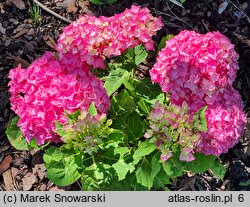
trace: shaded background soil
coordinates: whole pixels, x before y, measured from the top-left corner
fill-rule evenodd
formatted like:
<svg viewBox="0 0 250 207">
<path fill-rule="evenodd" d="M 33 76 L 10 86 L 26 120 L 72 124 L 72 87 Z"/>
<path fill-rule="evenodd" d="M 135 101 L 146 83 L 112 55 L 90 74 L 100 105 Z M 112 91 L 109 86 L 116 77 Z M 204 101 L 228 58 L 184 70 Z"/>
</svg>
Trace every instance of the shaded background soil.
<svg viewBox="0 0 250 207">
<path fill-rule="evenodd" d="M 228 153 L 221 155 L 221 159 L 227 168 L 227 172 L 223 181 L 215 177 L 209 172 L 201 174 L 187 174 L 168 186 L 170 190 L 250 190 L 250 185 L 246 186 L 241 183 L 250 180 L 250 116 L 249 118 L 250 107 L 250 0 L 243 0 L 229 1 L 227 6 L 221 0 L 186 0 L 183 8 L 179 7 L 167 0 L 132 1 L 128 0 L 120 0 L 111 5 L 107 5 L 97 6 L 83 0 L 40 0 L 45 6 L 69 20 L 74 21 L 78 16 L 86 13 L 98 16 L 102 15 L 109 16 L 123 11 L 127 8 L 134 4 L 148 7 L 154 15 L 162 17 L 165 26 L 154 39 L 159 42 L 164 35 L 171 34 L 177 34 L 182 30 L 186 29 L 204 33 L 211 31 L 219 31 L 230 39 L 235 46 L 236 51 L 240 54 L 239 64 L 240 68 L 234 86 L 240 93 L 244 102 L 245 111 L 248 115 L 248 123 L 245 132 L 240 141 L 234 148 L 230 149 Z M 14 115 L 10 108 L 8 88 L 8 73 L 10 69 L 15 67 L 20 63 L 24 69 L 35 59 L 42 55 L 47 50 L 52 51 L 56 41 L 63 28 L 69 24 L 42 9 L 38 23 L 36 24 L 29 14 L 29 10 L 32 6 L 32 2 L 23 0 L 0 0 L 0 190 L 81 190 L 79 182 L 65 188 L 57 187 L 46 178 L 46 170 L 43 163 L 42 156 L 42 151 L 37 152 L 33 151 L 16 151 L 9 143 L 5 134 L 6 127 L 8 122 Z M 141 76 L 148 75 L 148 70 L 153 63 L 150 58 L 147 65 L 141 65 L 136 75 Z"/>
</svg>

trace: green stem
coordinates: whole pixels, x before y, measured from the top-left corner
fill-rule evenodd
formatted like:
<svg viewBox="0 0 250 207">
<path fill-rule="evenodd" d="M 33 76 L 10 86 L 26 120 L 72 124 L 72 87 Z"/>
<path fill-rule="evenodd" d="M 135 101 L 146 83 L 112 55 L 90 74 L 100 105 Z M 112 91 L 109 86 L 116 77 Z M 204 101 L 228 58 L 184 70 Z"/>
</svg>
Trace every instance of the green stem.
<svg viewBox="0 0 250 207">
<path fill-rule="evenodd" d="M 135 79 L 136 63 L 135 62 L 135 48 L 132 48 L 132 54 L 133 64 L 134 66 L 132 70 L 132 78 Z"/>
</svg>

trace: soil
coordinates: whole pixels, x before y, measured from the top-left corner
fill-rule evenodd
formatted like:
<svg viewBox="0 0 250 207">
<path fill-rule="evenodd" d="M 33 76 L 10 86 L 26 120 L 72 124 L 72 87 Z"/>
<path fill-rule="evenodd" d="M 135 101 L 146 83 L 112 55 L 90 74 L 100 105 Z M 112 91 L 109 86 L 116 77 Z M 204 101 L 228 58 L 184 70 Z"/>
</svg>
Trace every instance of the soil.
<svg viewBox="0 0 250 207">
<path fill-rule="evenodd" d="M 123 11 L 127 8 L 134 4 L 148 7 L 154 15 L 162 17 L 165 24 L 164 28 L 156 35 L 155 40 L 159 42 L 162 37 L 169 34 L 177 34 L 182 30 L 186 29 L 204 33 L 211 31 L 219 31 L 231 40 L 240 56 L 239 63 L 240 66 L 234 86 L 240 93 L 244 102 L 244 109 L 248 116 L 248 123 L 240 142 L 227 152 L 219 157 L 227 167 L 227 171 L 224 180 L 217 179 L 211 172 L 199 174 L 187 174 L 171 184 L 167 187 L 171 190 L 212 190 L 216 191 L 241 190 L 250 190 L 250 185 L 246 186 L 242 184 L 250 179 L 250 119 L 249 115 L 250 109 L 250 0 L 243 0 L 227 1 L 228 5 L 223 4 L 224 1 L 206 0 L 186 0 L 182 8 L 166 0 L 133 1 L 129 0 L 120 0 L 110 5 L 106 5 L 96 6 L 87 1 L 81 0 L 40 0 L 46 7 L 50 9 L 71 21 L 76 20 L 79 16 L 87 13 L 98 16 L 102 15 L 109 16 Z M 6 127 L 8 122 L 15 114 L 11 111 L 10 106 L 8 88 L 8 71 L 20 64 L 25 68 L 34 60 L 48 50 L 52 51 L 56 41 L 63 28 L 69 24 L 42 9 L 38 23 L 36 24 L 28 12 L 32 6 L 32 1 L 16 0 L 0 0 L 0 190 L 81 190 L 80 185 L 76 183 L 65 188 L 60 188 L 49 181 L 46 176 L 46 170 L 42 158 L 42 151 L 17 151 L 10 145 L 5 134 Z M 148 67 L 144 67 L 143 71 L 137 71 L 138 77 L 143 73 L 148 75 Z M 149 61 L 149 65 L 153 64 Z"/>
</svg>

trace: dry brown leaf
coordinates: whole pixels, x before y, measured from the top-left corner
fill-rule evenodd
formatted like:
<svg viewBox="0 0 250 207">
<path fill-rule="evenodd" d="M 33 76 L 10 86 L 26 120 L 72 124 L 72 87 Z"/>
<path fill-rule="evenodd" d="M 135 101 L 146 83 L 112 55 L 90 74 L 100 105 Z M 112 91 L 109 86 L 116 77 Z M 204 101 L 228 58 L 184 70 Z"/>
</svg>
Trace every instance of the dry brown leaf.
<svg viewBox="0 0 250 207">
<path fill-rule="evenodd" d="M 8 154 L 0 164 L 0 174 L 1 176 L 3 172 L 5 172 L 8 168 L 9 170 L 10 164 L 12 161 L 12 156 L 9 155 Z"/>
<path fill-rule="evenodd" d="M 41 180 L 45 177 L 46 171 L 45 165 L 43 164 L 37 164 L 33 169 L 33 173 L 38 175 L 38 176 Z"/>
<path fill-rule="evenodd" d="M 9 5 L 11 5 L 12 2 L 18 9 L 25 10 L 26 8 L 24 2 L 21 0 L 7 0 L 6 4 L 7 3 Z"/>
<path fill-rule="evenodd" d="M 23 186 L 23 190 L 26 191 L 31 189 L 33 185 L 33 184 L 37 182 L 37 178 L 34 174 L 30 173 L 27 173 L 24 177 L 23 179 L 22 177 Z"/>
</svg>

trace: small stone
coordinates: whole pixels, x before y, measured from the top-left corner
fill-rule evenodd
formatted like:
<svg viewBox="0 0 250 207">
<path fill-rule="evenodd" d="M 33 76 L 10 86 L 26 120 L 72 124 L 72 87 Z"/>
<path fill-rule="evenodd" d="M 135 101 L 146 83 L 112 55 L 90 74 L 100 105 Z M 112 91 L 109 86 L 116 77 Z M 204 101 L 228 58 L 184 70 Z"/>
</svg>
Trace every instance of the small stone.
<svg viewBox="0 0 250 207">
<path fill-rule="evenodd" d="M 11 39 L 10 41 L 9 39 L 5 41 L 4 45 L 7 47 L 10 45 L 11 41 Z"/>
<path fill-rule="evenodd" d="M 18 25 L 19 22 L 16 20 L 12 18 L 10 18 L 9 21 L 15 25 Z"/>
<path fill-rule="evenodd" d="M 5 34 L 6 30 L 2 25 L 0 22 L 0 33 Z"/>
<path fill-rule="evenodd" d="M 211 11 L 208 11 L 207 13 L 207 17 L 211 17 Z"/>
</svg>

